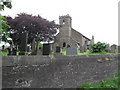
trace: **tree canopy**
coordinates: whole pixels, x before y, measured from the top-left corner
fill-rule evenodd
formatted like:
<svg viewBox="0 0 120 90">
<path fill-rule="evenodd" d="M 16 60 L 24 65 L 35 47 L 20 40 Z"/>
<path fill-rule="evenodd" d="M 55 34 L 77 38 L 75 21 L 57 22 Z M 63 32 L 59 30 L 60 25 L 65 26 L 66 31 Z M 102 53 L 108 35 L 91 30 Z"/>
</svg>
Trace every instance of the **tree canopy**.
<svg viewBox="0 0 120 90">
<path fill-rule="evenodd" d="M 21 14 L 17 14 L 19 15 L 13 19 L 14 18 L 8 17 L 7 18 L 8 23 L 10 26 L 9 30 L 10 30 L 12 34 L 11 35 L 12 40 L 13 38 L 13 42 L 19 44 L 20 42 L 20 34 L 24 32 L 27 32 L 28 34 L 28 43 L 31 43 L 33 39 L 39 36 L 40 37 L 39 41 L 45 41 L 50 42 L 48 41 L 54 40 L 54 36 L 57 32 L 57 30 L 59 27 L 60 26 L 54 23 L 56 22 L 52 21 L 49 21 L 45 19 L 38 15 L 39 16 L 34 16 L 29 14 L 23 13 L 19 13 Z"/>
</svg>

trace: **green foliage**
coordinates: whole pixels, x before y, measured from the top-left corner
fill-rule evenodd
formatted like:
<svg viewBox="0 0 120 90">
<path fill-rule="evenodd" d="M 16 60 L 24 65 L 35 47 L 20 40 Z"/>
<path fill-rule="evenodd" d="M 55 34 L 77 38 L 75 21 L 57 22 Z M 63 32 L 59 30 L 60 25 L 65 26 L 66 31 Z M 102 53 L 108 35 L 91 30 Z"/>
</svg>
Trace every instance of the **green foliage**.
<svg viewBox="0 0 120 90">
<path fill-rule="evenodd" d="M 12 7 L 12 5 L 10 1 L 12 0 L 7 1 L 9 0 L 3 0 L 5 1 L 0 0 L 0 11 L 4 10 L 5 6 L 6 7 L 11 9 Z"/>
<path fill-rule="evenodd" d="M 98 43 L 92 44 L 91 47 L 91 52 L 94 53 L 104 52 L 105 51 L 108 44 L 99 42 Z"/>
<path fill-rule="evenodd" d="M 43 48 L 43 44 L 40 43 L 38 46 L 42 48 Z"/>
<path fill-rule="evenodd" d="M 8 52 L 0 52 L 0 55 L 4 56 L 8 56 Z"/>
<path fill-rule="evenodd" d="M 8 29 L 10 27 L 7 23 L 7 21 L 6 17 L 0 15 L 0 24 L 2 28 L 0 28 L 0 36 L 2 37 L 2 41 L 7 42 L 9 42 L 9 40 L 7 39 L 10 35 L 10 33 Z"/>
<path fill-rule="evenodd" d="M 86 84 L 82 84 L 82 86 L 80 87 L 85 88 L 102 88 L 98 90 L 102 90 L 106 88 L 116 88 L 120 87 L 120 83 L 119 85 L 120 81 L 119 82 L 120 78 L 120 73 L 119 73 L 117 74 L 112 78 L 110 78 L 106 80 L 104 80 L 97 84 L 92 84 L 88 83 Z M 79 90 L 81 89 L 76 89 Z"/>
</svg>

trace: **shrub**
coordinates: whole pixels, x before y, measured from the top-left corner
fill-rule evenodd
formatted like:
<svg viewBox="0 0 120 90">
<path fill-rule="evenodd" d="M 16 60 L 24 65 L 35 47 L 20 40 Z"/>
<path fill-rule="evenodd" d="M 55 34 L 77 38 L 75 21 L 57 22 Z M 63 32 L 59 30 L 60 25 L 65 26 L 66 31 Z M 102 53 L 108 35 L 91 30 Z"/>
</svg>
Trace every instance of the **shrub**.
<svg viewBox="0 0 120 90">
<path fill-rule="evenodd" d="M 92 44 L 91 47 L 91 52 L 94 53 L 104 52 L 105 51 L 108 44 L 99 42 L 98 43 Z"/>
</svg>

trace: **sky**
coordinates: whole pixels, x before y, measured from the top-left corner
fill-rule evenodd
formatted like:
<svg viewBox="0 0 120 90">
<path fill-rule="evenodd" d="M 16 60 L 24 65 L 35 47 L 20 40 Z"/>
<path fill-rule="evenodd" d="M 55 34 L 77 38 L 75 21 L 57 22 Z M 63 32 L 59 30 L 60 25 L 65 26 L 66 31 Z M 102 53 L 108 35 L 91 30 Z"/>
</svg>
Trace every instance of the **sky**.
<svg viewBox="0 0 120 90">
<path fill-rule="evenodd" d="M 69 14 L 72 18 L 72 28 L 73 28 L 87 37 L 91 39 L 92 39 L 92 35 L 94 35 L 95 42 L 99 42 L 97 41 L 108 43 L 111 45 L 113 44 L 117 44 L 118 46 L 118 1 L 120 1 L 120 0 L 12 0 L 12 9 L 9 9 L 5 8 L 5 10 L 0 13 L 3 15 L 8 15 L 14 17 L 18 14 L 23 12 L 26 13 L 35 15 L 39 15 L 38 14 L 44 18 L 50 20 L 50 21 L 55 20 L 56 23 L 60 22 L 59 21 L 59 16 L 61 16 Z"/>
</svg>

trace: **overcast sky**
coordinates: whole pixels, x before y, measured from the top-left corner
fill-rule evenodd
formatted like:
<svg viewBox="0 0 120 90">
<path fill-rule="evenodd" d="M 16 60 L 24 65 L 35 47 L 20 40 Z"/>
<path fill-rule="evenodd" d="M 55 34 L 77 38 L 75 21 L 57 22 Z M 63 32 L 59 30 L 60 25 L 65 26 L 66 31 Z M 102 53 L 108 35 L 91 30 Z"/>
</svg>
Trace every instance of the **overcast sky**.
<svg viewBox="0 0 120 90">
<path fill-rule="evenodd" d="M 91 39 L 93 34 L 96 42 L 100 41 L 103 42 L 111 44 L 118 44 L 118 1 L 120 0 L 12 0 L 12 5 L 13 5 L 12 9 L 10 9 L 4 8 L 6 9 L 2 12 L 2 15 L 8 15 L 13 17 L 17 14 L 24 12 L 29 14 L 38 15 L 38 14 L 45 18 L 49 20 L 55 20 L 57 24 L 59 20 L 59 16 L 69 14 L 72 18 L 72 27 L 87 37 Z"/>
</svg>

